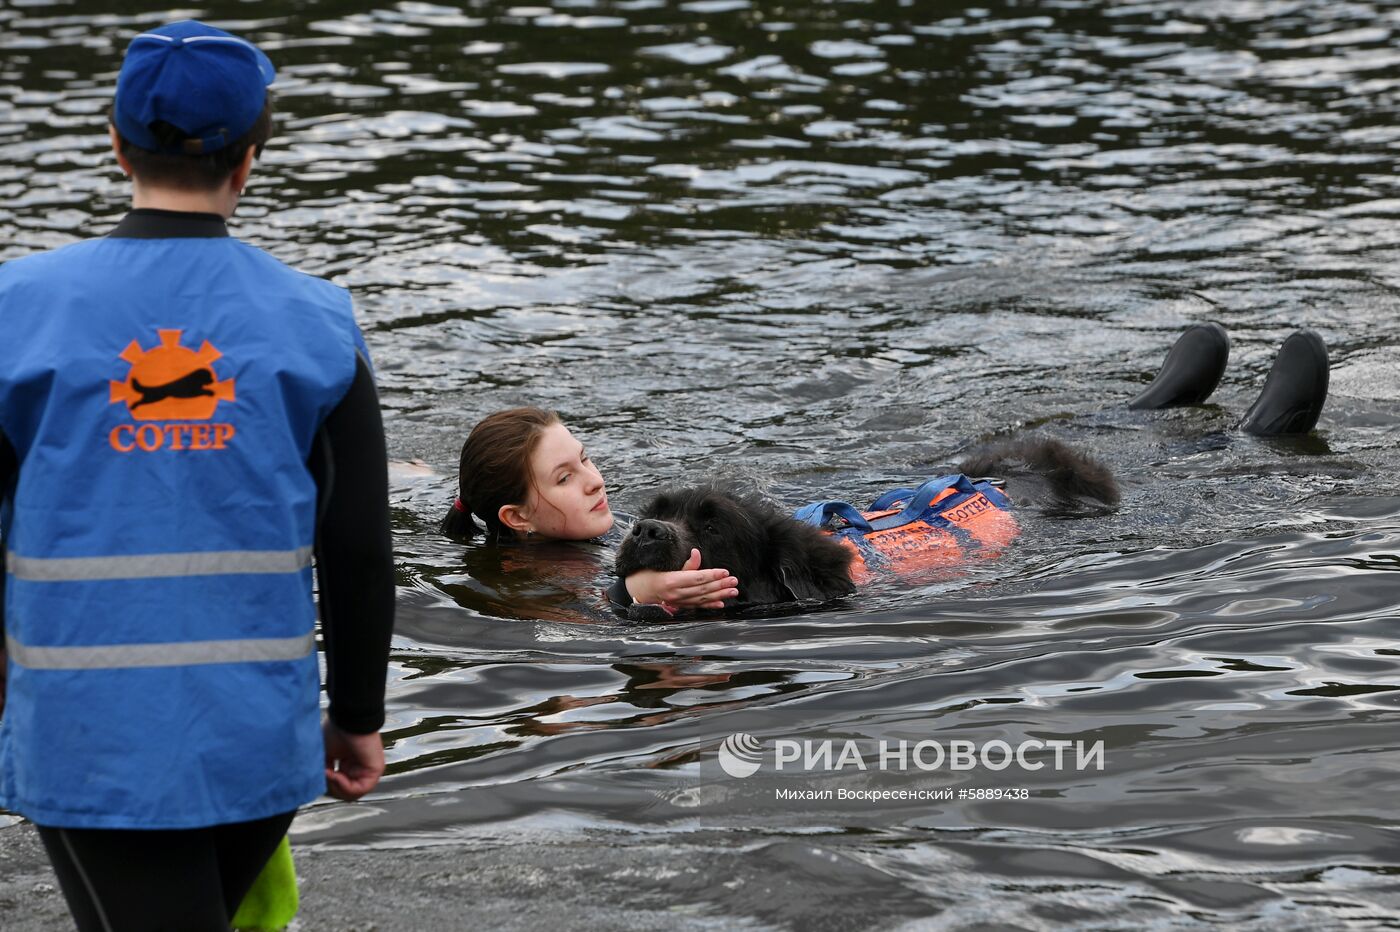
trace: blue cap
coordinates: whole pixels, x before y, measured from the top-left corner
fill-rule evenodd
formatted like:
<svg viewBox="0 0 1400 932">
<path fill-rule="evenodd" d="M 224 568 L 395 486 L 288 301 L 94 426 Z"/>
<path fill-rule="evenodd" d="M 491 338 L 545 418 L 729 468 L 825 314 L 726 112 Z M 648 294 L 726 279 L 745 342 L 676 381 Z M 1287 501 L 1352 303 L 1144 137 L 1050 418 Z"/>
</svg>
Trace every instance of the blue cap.
<svg viewBox="0 0 1400 932">
<path fill-rule="evenodd" d="M 142 149 L 197 155 L 216 151 L 234 142 L 254 126 L 264 107 L 267 86 L 275 80 L 275 70 L 266 55 L 246 40 L 192 19 L 173 23 L 136 36 L 128 46 L 118 78 L 112 118 L 121 136 Z M 184 143 L 173 147 L 162 145 L 149 127 L 161 120 L 185 132 Z"/>
</svg>

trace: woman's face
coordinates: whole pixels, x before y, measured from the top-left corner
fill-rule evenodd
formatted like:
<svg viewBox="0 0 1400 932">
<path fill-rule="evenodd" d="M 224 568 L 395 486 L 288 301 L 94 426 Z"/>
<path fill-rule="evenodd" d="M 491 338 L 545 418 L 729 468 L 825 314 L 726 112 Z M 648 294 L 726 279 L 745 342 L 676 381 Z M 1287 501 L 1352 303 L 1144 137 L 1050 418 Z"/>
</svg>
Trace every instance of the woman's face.
<svg viewBox="0 0 1400 932">
<path fill-rule="evenodd" d="M 535 534 L 552 539 L 582 540 L 600 536 L 612 527 L 614 519 L 609 507 L 603 479 L 581 444 L 564 425 L 556 423 L 544 429 L 531 458 L 532 484 L 523 513 Z"/>
</svg>

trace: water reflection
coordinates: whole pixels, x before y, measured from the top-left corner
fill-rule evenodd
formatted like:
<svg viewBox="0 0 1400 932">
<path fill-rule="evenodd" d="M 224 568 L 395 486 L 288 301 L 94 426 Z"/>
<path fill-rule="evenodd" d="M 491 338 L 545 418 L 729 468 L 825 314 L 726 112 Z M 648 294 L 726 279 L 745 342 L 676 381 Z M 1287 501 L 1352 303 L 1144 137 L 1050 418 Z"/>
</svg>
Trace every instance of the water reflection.
<svg viewBox="0 0 1400 932">
<path fill-rule="evenodd" d="M 831 856 L 875 870 L 851 896 L 890 920 L 938 905 L 950 923 L 999 903 L 999 921 L 1121 921 L 1187 913 L 1238 926 L 1327 925 L 1395 908 L 1384 874 L 1395 869 L 1385 757 L 1398 677 L 1391 635 L 1400 520 L 1396 442 L 1397 356 L 1396 5 L 1388 0 L 990 3 L 560 0 L 547 5 L 210 2 L 191 11 L 255 38 L 278 62 L 281 129 L 237 217 L 238 234 L 353 289 L 377 365 L 395 460 L 394 489 L 401 609 L 390 695 L 391 776 L 372 812 L 348 822 L 324 805 L 302 823 L 303 841 L 441 839 L 540 816 L 622 831 L 697 824 L 868 839 Z M 1026 534 L 1005 558 L 921 587 L 876 586 L 860 601 L 809 616 L 626 625 L 601 604 L 611 554 L 600 545 L 528 550 L 453 544 L 436 536 L 464 430 L 485 412 L 521 402 L 555 406 L 595 453 L 620 508 L 633 510 L 652 488 L 701 472 L 736 478 L 791 503 L 837 495 L 858 501 L 942 467 L 979 440 L 1040 428 L 1098 452 L 1118 473 L 1127 493 L 1118 513 L 1073 521 L 1028 514 Z M 693 774 L 721 740 L 777 710 L 791 728 L 860 727 L 884 718 L 972 729 L 1018 717 L 1043 729 L 1111 733 L 1130 765 L 1091 785 L 1057 785 L 1035 806 L 928 806 L 864 826 L 847 814 L 706 808 Z M 0 259 L 107 231 L 125 209 L 126 189 L 107 155 L 104 109 L 124 43 L 170 14 L 141 0 L 108 12 L 31 0 L 0 11 Z M 1307 324 L 1333 347 L 1333 395 L 1317 438 L 1297 445 L 1232 434 L 1284 334 Z M 1149 415 L 1122 412 L 1184 323 L 1221 320 L 1235 337 L 1232 363 L 1211 407 Z M 829 863 L 782 840 L 765 855 L 798 871 Z M 1185 741 L 1178 712 L 1240 711 Z M 928 886 L 933 875 L 968 891 L 960 904 Z"/>
</svg>

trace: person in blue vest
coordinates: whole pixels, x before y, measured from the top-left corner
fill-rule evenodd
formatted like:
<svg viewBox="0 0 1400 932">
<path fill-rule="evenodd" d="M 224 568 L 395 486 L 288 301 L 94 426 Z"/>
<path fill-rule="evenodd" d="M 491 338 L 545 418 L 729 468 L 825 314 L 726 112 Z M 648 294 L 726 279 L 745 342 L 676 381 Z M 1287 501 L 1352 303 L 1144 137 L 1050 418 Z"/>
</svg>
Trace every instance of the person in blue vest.
<svg viewBox="0 0 1400 932">
<path fill-rule="evenodd" d="M 374 787 L 383 771 L 384 686 L 394 607 L 385 446 L 372 369 L 346 292 L 230 236 L 226 226 L 271 129 L 273 65 L 247 40 L 186 20 L 137 35 L 126 51 L 110 116 L 116 160 L 133 182 L 133 208 L 109 235 L 4 264 L 0 278 L 0 528 L 3 532 L 4 698 L 0 723 L 0 805 L 36 823 L 79 929 L 227 929 L 230 917 L 287 830 L 296 809 L 323 793 L 354 800 Z M 328 717 L 320 715 L 313 556 L 327 668 Z"/>
</svg>

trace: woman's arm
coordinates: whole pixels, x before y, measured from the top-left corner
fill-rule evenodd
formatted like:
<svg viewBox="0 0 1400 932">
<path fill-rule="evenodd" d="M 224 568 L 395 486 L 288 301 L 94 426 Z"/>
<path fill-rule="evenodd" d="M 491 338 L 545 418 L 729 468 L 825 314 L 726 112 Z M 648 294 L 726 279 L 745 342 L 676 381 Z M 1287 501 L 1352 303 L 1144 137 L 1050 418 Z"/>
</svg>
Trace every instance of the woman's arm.
<svg viewBox="0 0 1400 932">
<path fill-rule="evenodd" d="M 736 597 L 738 580 L 722 568 L 700 569 L 701 555 L 699 549 L 692 549 L 689 557 L 682 569 L 675 571 L 638 570 L 608 591 L 612 601 L 625 607 L 633 602 L 643 604 L 658 604 L 672 608 L 699 608 L 720 609 L 724 607 L 724 600 Z M 624 592 L 630 601 L 622 602 L 620 597 Z"/>
</svg>

